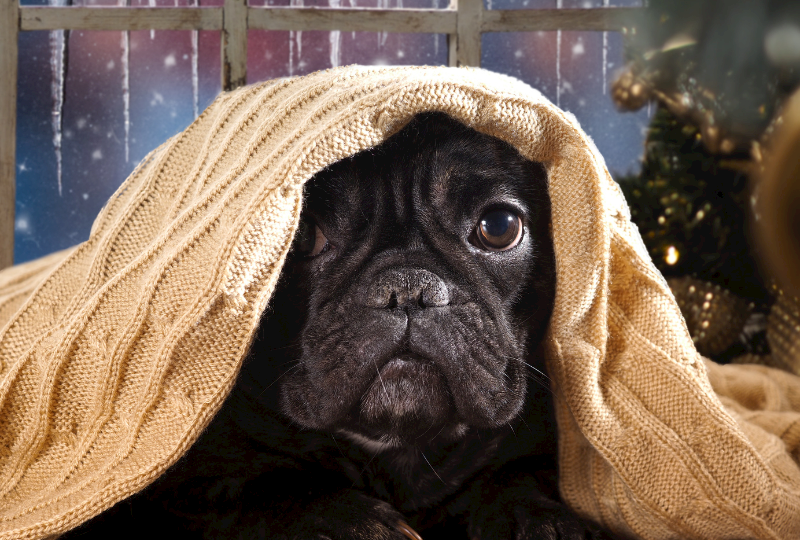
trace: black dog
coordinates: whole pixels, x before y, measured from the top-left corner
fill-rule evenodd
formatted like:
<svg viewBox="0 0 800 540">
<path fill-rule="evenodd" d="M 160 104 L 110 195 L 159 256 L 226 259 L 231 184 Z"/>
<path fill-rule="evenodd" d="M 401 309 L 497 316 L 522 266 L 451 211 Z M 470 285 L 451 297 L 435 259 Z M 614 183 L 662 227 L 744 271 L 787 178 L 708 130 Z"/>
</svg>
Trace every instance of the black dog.
<svg viewBox="0 0 800 540">
<path fill-rule="evenodd" d="M 524 159 L 511 145 L 468 128 L 440 113 L 425 113 L 381 145 L 330 166 L 310 182 L 296 242 L 234 393 L 209 428 L 181 461 L 151 487 L 67 536 L 148 534 L 156 521 L 164 536 L 207 538 L 390 539 L 415 538 L 414 529 L 427 538 L 609 538 L 600 529 L 576 516 L 558 500 L 555 469 L 555 425 L 539 345 L 546 329 L 554 298 L 555 274 L 546 173 L 541 165 Z"/>
</svg>

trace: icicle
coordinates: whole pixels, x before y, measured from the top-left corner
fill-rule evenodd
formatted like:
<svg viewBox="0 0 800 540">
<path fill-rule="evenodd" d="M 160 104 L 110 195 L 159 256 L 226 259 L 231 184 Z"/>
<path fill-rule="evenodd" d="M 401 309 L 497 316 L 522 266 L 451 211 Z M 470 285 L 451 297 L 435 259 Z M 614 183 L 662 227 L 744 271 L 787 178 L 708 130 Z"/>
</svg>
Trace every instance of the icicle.
<svg viewBox="0 0 800 540">
<path fill-rule="evenodd" d="M 403 2 L 403 0 L 397 0 L 396 4 L 396 8 L 401 9 L 404 7 Z M 383 39 L 384 44 L 385 44 L 388 33 L 384 32 Z M 388 1 L 387 4 L 388 6 Z"/>
<path fill-rule="evenodd" d="M 56 158 L 58 195 L 62 196 L 62 128 L 64 89 L 64 44 L 65 40 L 64 31 L 50 31 L 50 39 L 51 57 L 50 61 L 52 73 L 51 92 L 53 98 L 51 116 L 51 120 L 53 135 L 53 142 Z"/>
<path fill-rule="evenodd" d="M 349 2 L 350 7 L 356 7 L 357 5 L 357 0 L 348 0 Z M 352 31 L 351 34 L 351 39 L 355 39 L 355 31 Z"/>
<path fill-rule="evenodd" d="M 384 31 L 378 33 L 378 46 L 382 48 L 385 45 L 388 33 Z M 377 7 L 380 9 L 388 9 L 389 5 L 389 0 L 377 0 Z"/>
<path fill-rule="evenodd" d="M 129 70 L 130 50 L 130 31 L 123 31 L 121 34 L 121 58 L 122 86 L 124 129 L 125 163 L 129 163 L 130 103 L 130 74 Z M 118 0 L 118 6 L 130 7 L 130 0 Z"/>
<path fill-rule="evenodd" d="M 560 107 L 561 88 L 561 71 L 560 67 L 561 57 L 562 31 L 559 29 L 557 33 L 556 67 L 557 86 L 556 90 L 557 106 Z M 558 9 L 562 8 L 562 0 L 557 0 L 556 4 Z"/>
<path fill-rule="evenodd" d="M 330 44 L 330 57 L 331 67 L 337 67 L 341 65 L 341 31 L 331 31 L 329 36 Z"/>
<path fill-rule="evenodd" d="M 289 31 L 289 55 L 288 70 L 289 76 L 292 76 L 294 71 L 293 66 L 293 57 L 294 31 Z"/>
<path fill-rule="evenodd" d="M 298 66 L 299 68 L 302 58 L 302 37 L 303 31 L 296 31 L 295 35 L 296 41 L 297 54 Z M 301 4 L 302 6 L 302 0 L 300 0 Z"/>
<path fill-rule="evenodd" d="M 561 30 L 557 30 L 557 39 L 556 62 L 556 74 L 557 80 L 556 93 L 557 101 L 556 105 L 560 108 L 560 100 L 562 87 L 561 76 L 560 64 L 561 60 L 561 47 L 562 37 Z"/>
<path fill-rule="evenodd" d="M 437 34 L 433 34 L 432 36 L 434 40 L 434 54 L 435 58 L 438 58 L 439 48 L 439 35 Z M 437 9 L 439 8 L 439 1 L 437 0 L 432 0 L 432 8 Z"/>
<path fill-rule="evenodd" d="M 607 94 L 607 67 L 608 45 L 608 32 L 604 30 L 603 35 L 603 44 L 602 67 L 602 79 L 603 95 Z M 606 9 L 610 6 L 609 0 L 603 0 L 603 5 Z"/>
<path fill-rule="evenodd" d="M 294 31 L 289 31 L 289 55 L 288 70 L 289 76 L 293 76 L 293 51 L 294 35 Z"/>
<path fill-rule="evenodd" d="M 62 30 L 50 31 L 50 62 L 52 74 L 51 85 L 52 104 L 51 119 L 53 134 L 53 141 L 56 158 L 57 172 L 57 184 L 60 197 L 62 193 L 62 137 L 64 96 L 67 60 L 68 33 Z M 49 4 L 53 6 L 67 6 L 67 0 L 50 0 Z"/>
<path fill-rule="evenodd" d="M 294 32 L 290 32 L 290 41 L 293 33 L 297 51 L 298 68 L 300 66 L 302 54 L 302 31 L 296 31 Z M 304 0 L 290 0 L 290 5 L 300 7 L 304 6 Z M 290 76 L 292 73 L 292 59 L 291 61 L 292 47 L 290 42 Z"/>
<path fill-rule="evenodd" d="M 130 74 L 129 70 L 130 48 L 130 35 L 129 31 L 124 31 L 121 38 L 122 58 L 121 57 L 122 80 L 123 113 L 124 117 L 124 124 L 125 162 L 129 163 L 130 119 Z"/>
<path fill-rule="evenodd" d="M 149 0 L 149 7 L 156 7 L 156 0 Z M 150 37 L 152 41 L 155 37 L 155 30 L 150 29 Z"/>
<path fill-rule="evenodd" d="M 330 47 L 330 59 L 331 67 L 338 67 L 341 63 L 341 31 L 330 31 L 329 37 Z M 335 8 L 339 8 L 341 5 L 341 0 L 329 0 L 330 7 Z"/>
<path fill-rule="evenodd" d="M 199 56 L 198 45 L 198 30 L 193 30 L 191 34 L 191 59 L 192 81 L 193 103 L 193 110 L 194 118 L 197 118 L 199 113 L 198 109 L 199 97 L 199 86 L 198 63 Z M 199 6 L 199 0 L 193 0 L 192 4 L 194 8 Z"/>
</svg>

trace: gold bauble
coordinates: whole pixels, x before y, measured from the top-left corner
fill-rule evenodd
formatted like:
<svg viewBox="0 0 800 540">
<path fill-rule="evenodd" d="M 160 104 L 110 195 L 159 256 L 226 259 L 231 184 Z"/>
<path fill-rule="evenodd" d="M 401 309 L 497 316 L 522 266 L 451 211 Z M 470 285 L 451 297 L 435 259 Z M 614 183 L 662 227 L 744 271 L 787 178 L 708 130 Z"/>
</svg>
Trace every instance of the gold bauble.
<svg viewBox="0 0 800 540">
<path fill-rule="evenodd" d="M 800 375 L 800 299 L 782 290 L 778 290 L 777 298 L 771 309 L 767 319 L 767 338 L 770 348 L 771 364 L 787 371 Z"/>
<path fill-rule="evenodd" d="M 667 280 L 686 322 L 688 329 L 698 351 L 705 356 L 716 356 L 726 351 L 739 337 L 753 309 L 751 304 L 718 285 L 691 277 L 685 276 L 673 278 Z"/>
</svg>

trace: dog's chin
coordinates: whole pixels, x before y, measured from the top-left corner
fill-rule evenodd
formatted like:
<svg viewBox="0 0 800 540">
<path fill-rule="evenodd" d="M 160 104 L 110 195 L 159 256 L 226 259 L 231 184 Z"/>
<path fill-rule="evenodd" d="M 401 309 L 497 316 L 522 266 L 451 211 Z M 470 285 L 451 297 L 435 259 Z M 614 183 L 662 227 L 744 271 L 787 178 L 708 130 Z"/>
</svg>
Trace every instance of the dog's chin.
<svg viewBox="0 0 800 540">
<path fill-rule="evenodd" d="M 281 385 L 281 407 L 285 415 L 304 428 L 340 434 L 370 451 L 447 445 L 463 438 L 470 429 L 493 429 L 504 425 L 520 412 L 525 395 L 525 380 L 516 369 L 505 370 L 502 382 L 492 378 L 487 371 L 476 364 L 474 374 L 469 370 L 460 369 L 448 374 L 436 361 L 404 350 L 373 362 L 358 362 L 360 366 L 373 365 L 375 370 L 362 369 L 355 378 L 356 370 L 341 369 L 331 373 L 319 372 L 312 374 L 305 372 L 287 374 Z M 486 385 L 480 387 L 473 380 L 464 380 L 472 375 Z M 483 390 L 493 387 L 494 393 Z"/>
<path fill-rule="evenodd" d="M 402 354 L 392 358 L 383 365 L 350 416 L 346 432 L 357 433 L 371 441 L 380 441 L 396 447 L 423 445 L 437 437 L 441 438 L 452 434 L 454 426 L 458 424 L 457 415 L 445 376 L 433 363 L 426 359 L 412 354 Z"/>
</svg>

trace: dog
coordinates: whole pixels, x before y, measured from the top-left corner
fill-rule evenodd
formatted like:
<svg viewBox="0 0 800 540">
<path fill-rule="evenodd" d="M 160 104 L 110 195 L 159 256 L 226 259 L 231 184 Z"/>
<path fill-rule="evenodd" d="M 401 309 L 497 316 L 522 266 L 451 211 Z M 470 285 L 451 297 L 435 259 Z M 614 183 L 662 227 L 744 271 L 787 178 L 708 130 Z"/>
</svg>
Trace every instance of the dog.
<svg viewBox="0 0 800 540">
<path fill-rule="evenodd" d="M 554 301 L 556 276 L 546 172 L 542 164 L 525 159 L 511 145 L 463 125 L 443 113 L 422 113 L 382 144 L 330 165 L 307 183 L 298 231 L 281 277 L 231 396 L 189 453 L 147 489 L 63 537 L 150 536 L 156 522 L 160 535 L 183 538 L 390 539 L 446 538 L 495 539 L 513 538 L 610 539 L 612 535 L 575 514 L 559 500 L 557 487 L 556 428 L 541 349 Z"/>
</svg>

